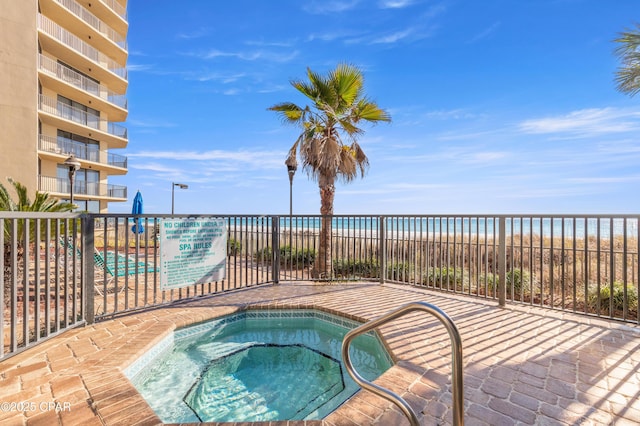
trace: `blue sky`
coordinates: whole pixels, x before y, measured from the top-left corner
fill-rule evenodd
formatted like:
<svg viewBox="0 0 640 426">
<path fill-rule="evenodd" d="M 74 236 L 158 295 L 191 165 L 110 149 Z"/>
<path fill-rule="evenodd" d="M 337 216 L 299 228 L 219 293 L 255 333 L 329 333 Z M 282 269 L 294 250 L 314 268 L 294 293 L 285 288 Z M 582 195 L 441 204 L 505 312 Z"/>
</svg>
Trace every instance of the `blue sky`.
<svg viewBox="0 0 640 426">
<path fill-rule="evenodd" d="M 550 213 L 637 213 L 640 209 L 640 98 L 617 93 L 613 80 L 618 65 L 613 38 L 640 20 L 637 0 L 482 0 L 380 0 L 264 1 L 157 0 L 129 2 L 129 84 L 128 149 L 119 152 L 129 157 L 129 174 L 110 178 L 110 183 L 128 185 L 130 201 L 139 189 L 145 200 L 145 213 L 170 213 L 172 181 L 190 185 L 186 190 L 175 189 L 175 213 L 216 213 L 287 214 L 289 210 L 289 183 L 284 160 L 299 131 L 286 125 L 267 107 L 288 100 L 305 106 L 307 100 L 293 89 L 288 81 L 306 77 L 306 67 L 324 73 L 342 61 L 358 66 L 364 72 L 366 93 L 392 115 L 393 123 L 368 126 L 359 141 L 371 163 L 365 178 L 337 186 L 334 214 Z M 317 184 L 299 169 L 293 183 L 294 214 L 318 214 L 320 205 Z M 112 212 L 130 212 L 132 201 L 109 204 Z"/>
</svg>

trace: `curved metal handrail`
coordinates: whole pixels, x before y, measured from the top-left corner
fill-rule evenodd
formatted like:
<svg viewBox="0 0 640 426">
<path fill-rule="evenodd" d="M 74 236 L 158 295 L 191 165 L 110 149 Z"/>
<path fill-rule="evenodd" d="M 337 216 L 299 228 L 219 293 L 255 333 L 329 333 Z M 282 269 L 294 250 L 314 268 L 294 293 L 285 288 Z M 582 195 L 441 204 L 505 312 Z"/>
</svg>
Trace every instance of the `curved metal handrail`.
<svg viewBox="0 0 640 426">
<path fill-rule="evenodd" d="M 446 313 L 434 305 L 424 302 L 412 302 L 358 327 L 347 333 L 343 340 L 341 353 L 344 364 L 349 374 L 358 385 L 392 402 L 399 407 L 409 420 L 412 426 L 419 426 L 417 415 L 403 398 L 391 391 L 364 379 L 353 367 L 349 352 L 349 346 L 352 340 L 359 335 L 368 332 L 381 325 L 413 311 L 418 310 L 427 312 L 438 318 L 448 331 L 452 345 L 452 386 L 453 408 L 453 424 L 462 426 L 464 422 L 463 415 L 463 385 L 462 362 L 462 345 L 460 335 L 454 323 Z"/>
</svg>

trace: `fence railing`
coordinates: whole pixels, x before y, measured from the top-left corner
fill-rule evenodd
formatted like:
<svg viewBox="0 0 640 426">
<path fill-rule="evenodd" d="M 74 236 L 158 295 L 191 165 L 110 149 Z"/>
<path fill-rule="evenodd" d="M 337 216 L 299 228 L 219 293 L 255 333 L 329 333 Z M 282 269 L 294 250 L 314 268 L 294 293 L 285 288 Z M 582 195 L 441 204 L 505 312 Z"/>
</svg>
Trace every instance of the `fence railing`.
<svg viewBox="0 0 640 426">
<path fill-rule="evenodd" d="M 79 180 L 75 180 L 73 186 L 75 195 L 84 195 L 96 197 L 102 197 L 127 199 L 127 187 L 125 186 L 110 184 L 102 184 L 98 182 L 88 182 Z M 63 178 L 44 176 L 39 176 L 39 191 L 49 193 L 66 194 L 70 194 L 70 184 L 69 179 Z"/>
<path fill-rule="evenodd" d="M 126 21 L 127 19 L 127 11 L 126 7 L 121 5 L 117 0 L 99 0 L 104 3 L 123 19 Z"/>
<path fill-rule="evenodd" d="M 86 270 L 81 261 L 80 253 L 65 248 L 64 241 L 74 241 L 82 235 L 80 214 L 14 213 L 0 212 L 0 256 L 3 260 L 3 272 L 0 276 L 0 313 L 3 320 L 3 326 L 0 330 L 0 358 L 15 354 L 65 330 L 85 323 L 86 307 L 82 284 L 87 281 L 81 276 Z"/>
<path fill-rule="evenodd" d="M 59 41 L 59 42 L 80 54 L 119 77 L 127 81 L 128 75 L 126 67 L 109 57 L 59 25 L 44 15 L 38 13 L 38 29 Z"/>
<path fill-rule="evenodd" d="M 128 105 L 127 99 L 125 95 L 118 94 L 107 87 L 94 80 L 89 78 L 75 70 L 68 67 L 42 54 L 38 54 L 38 59 L 39 69 L 82 90 L 92 94 L 123 109 L 127 109 Z"/>
<path fill-rule="evenodd" d="M 118 33 L 108 25 L 84 7 L 74 0 L 55 0 L 79 18 L 102 34 L 120 47 L 126 50 L 127 48 L 126 37 L 123 35 Z"/>
<path fill-rule="evenodd" d="M 47 113 L 76 123 L 85 126 L 108 133 L 119 138 L 128 139 L 127 130 L 125 127 L 112 122 L 109 122 L 98 115 L 70 105 L 65 104 L 54 98 L 40 94 L 39 97 L 39 110 Z"/>
<path fill-rule="evenodd" d="M 164 219 L 194 216 L 104 214 L 66 215 L 0 212 L 0 254 L 4 260 L 4 272 L 0 279 L 0 311 L 5 322 L 0 334 L 0 359 L 23 350 L 60 331 L 76 325 L 134 311 L 233 290 L 286 281 L 369 281 L 390 282 L 492 300 L 499 304 L 517 303 L 639 324 L 638 285 L 640 275 L 638 215 L 594 216 L 513 215 L 469 216 L 465 215 L 393 216 L 356 215 L 326 217 L 312 216 L 214 215 L 224 219 L 227 227 L 226 274 L 224 279 L 171 290 L 161 289 L 160 224 Z M 131 226 L 139 220 L 144 232 L 134 235 Z"/>
<path fill-rule="evenodd" d="M 63 155 L 74 154 L 77 158 L 94 162 L 122 168 L 127 168 L 127 157 L 99 149 L 97 144 L 90 144 L 84 143 L 59 136 L 50 136 L 40 134 L 39 139 L 38 150 Z"/>
</svg>

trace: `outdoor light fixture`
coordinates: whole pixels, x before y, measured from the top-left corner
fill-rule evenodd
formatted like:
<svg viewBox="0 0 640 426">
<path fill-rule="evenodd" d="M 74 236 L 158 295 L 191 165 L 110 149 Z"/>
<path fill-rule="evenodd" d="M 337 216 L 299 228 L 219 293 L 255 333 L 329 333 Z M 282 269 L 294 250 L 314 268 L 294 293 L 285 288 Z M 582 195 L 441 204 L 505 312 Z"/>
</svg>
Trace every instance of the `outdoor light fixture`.
<svg viewBox="0 0 640 426">
<path fill-rule="evenodd" d="M 290 184 L 290 200 L 289 206 L 290 204 L 289 219 L 289 247 L 292 251 L 292 234 L 293 230 L 292 217 L 292 190 L 293 178 L 296 171 L 297 167 L 296 163 L 294 158 L 294 160 L 290 162 L 288 159 L 285 163 L 287 168 Z"/>
<path fill-rule="evenodd" d="M 171 213 L 173 216 L 174 212 L 174 191 L 176 186 L 180 188 L 181 189 L 188 189 L 188 185 L 187 184 L 177 183 L 172 183 L 172 194 Z"/>
<path fill-rule="evenodd" d="M 63 164 L 68 167 L 68 173 L 70 184 L 70 203 L 73 204 L 74 202 L 74 183 L 75 173 L 81 168 L 81 164 L 76 158 L 74 154 L 70 154 L 70 156 L 65 160 Z"/>
<path fill-rule="evenodd" d="M 292 188 L 293 178 L 297 168 L 296 164 L 286 163 L 290 184 L 290 218 L 292 215 Z"/>
</svg>

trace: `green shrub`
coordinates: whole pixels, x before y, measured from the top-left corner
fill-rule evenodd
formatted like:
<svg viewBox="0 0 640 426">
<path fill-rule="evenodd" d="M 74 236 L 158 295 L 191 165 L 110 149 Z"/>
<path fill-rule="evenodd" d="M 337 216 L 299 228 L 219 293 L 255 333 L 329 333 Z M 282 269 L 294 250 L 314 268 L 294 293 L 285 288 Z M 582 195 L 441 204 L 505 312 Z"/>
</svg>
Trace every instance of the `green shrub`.
<svg viewBox="0 0 640 426">
<path fill-rule="evenodd" d="M 616 280 L 613 285 L 613 297 L 611 294 L 611 289 L 609 284 L 602 284 L 600 288 L 600 292 L 597 291 L 597 285 L 593 284 L 589 286 L 589 292 L 587 297 L 589 306 L 595 310 L 598 306 L 598 293 L 600 297 L 600 310 L 609 310 L 610 299 L 613 298 L 613 307 L 614 311 L 622 311 L 624 307 L 624 284 Z M 627 284 L 627 295 L 628 307 L 630 310 L 634 310 L 638 308 L 638 296 L 637 289 L 632 285 Z"/>
<path fill-rule="evenodd" d="M 280 247 L 280 265 L 291 267 L 306 267 L 313 264 L 317 255 L 315 249 L 297 249 L 291 250 L 290 245 Z M 272 259 L 272 247 L 265 247 L 254 252 L 254 259 L 259 262 L 266 263 L 271 263 Z"/>
<path fill-rule="evenodd" d="M 259 263 L 263 263 L 270 264 L 272 261 L 272 248 L 270 247 L 263 247 L 263 248 L 256 251 L 253 256 L 255 260 Z"/>
<path fill-rule="evenodd" d="M 356 276 L 366 278 L 379 278 L 379 265 L 376 259 L 363 260 L 341 259 L 334 261 L 333 266 L 335 275 L 340 276 Z"/>
<path fill-rule="evenodd" d="M 506 281 L 507 287 L 506 292 L 508 298 L 516 297 L 522 294 L 529 296 L 531 293 L 531 280 L 529 272 L 527 270 L 513 269 L 515 270 L 508 271 L 506 275 Z M 480 282 L 483 286 L 486 276 L 488 294 L 494 294 L 497 288 L 498 280 L 498 275 L 492 273 L 480 277 Z M 514 295 L 512 297 L 512 287 Z"/>
<path fill-rule="evenodd" d="M 513 286 L 514 294 L 521 294 L 521 290 L 523 290 L 524 294 L 530 294 L 530 285 L 531 281 L 529 272 L 525 270 L 514 269 L 506 273 L 507 290 L 508 294 Z"/>
<path fill-rule="evenodd" d="M 233 256 L 238 255 L 241 253 L 242 249 L 242 245 L 240 241 L 233 239 L 228 239 L 227 244 L 227 255 L 229 256 Z"/>
<path fill-rule="evenodd" d="M 468 276 L 464 275 L 462 268 L 449 268 L 445 267 L 439 268 L 433 267 L 428 270 L 427 274 L 423 278 L 422 282 L 428 286 L 445 287 L 447 284 L 451 287 L 455 285 L 456 289 L 461 290 L 466 286 L 468 280 Z"/>
<path fill-rule="evenodd" d="M 312 265 L 314 262 L 317 254 L 316 250 L 308 248 L 302 249 L 294 249 L 292 250 L 290 246 L 286 245 L 280 248 L 280 261 L 281 265 L 288 265 L 296 267 L 306 267 Z"/>
<path fill-rule="evenodd" d="M 410 276 L 412 269 L 413 269 L 411 263 L 401 262 L 393 263 L 387 265 L 387 278 L 394 280 L 408 279 Z"/>
</svg>

